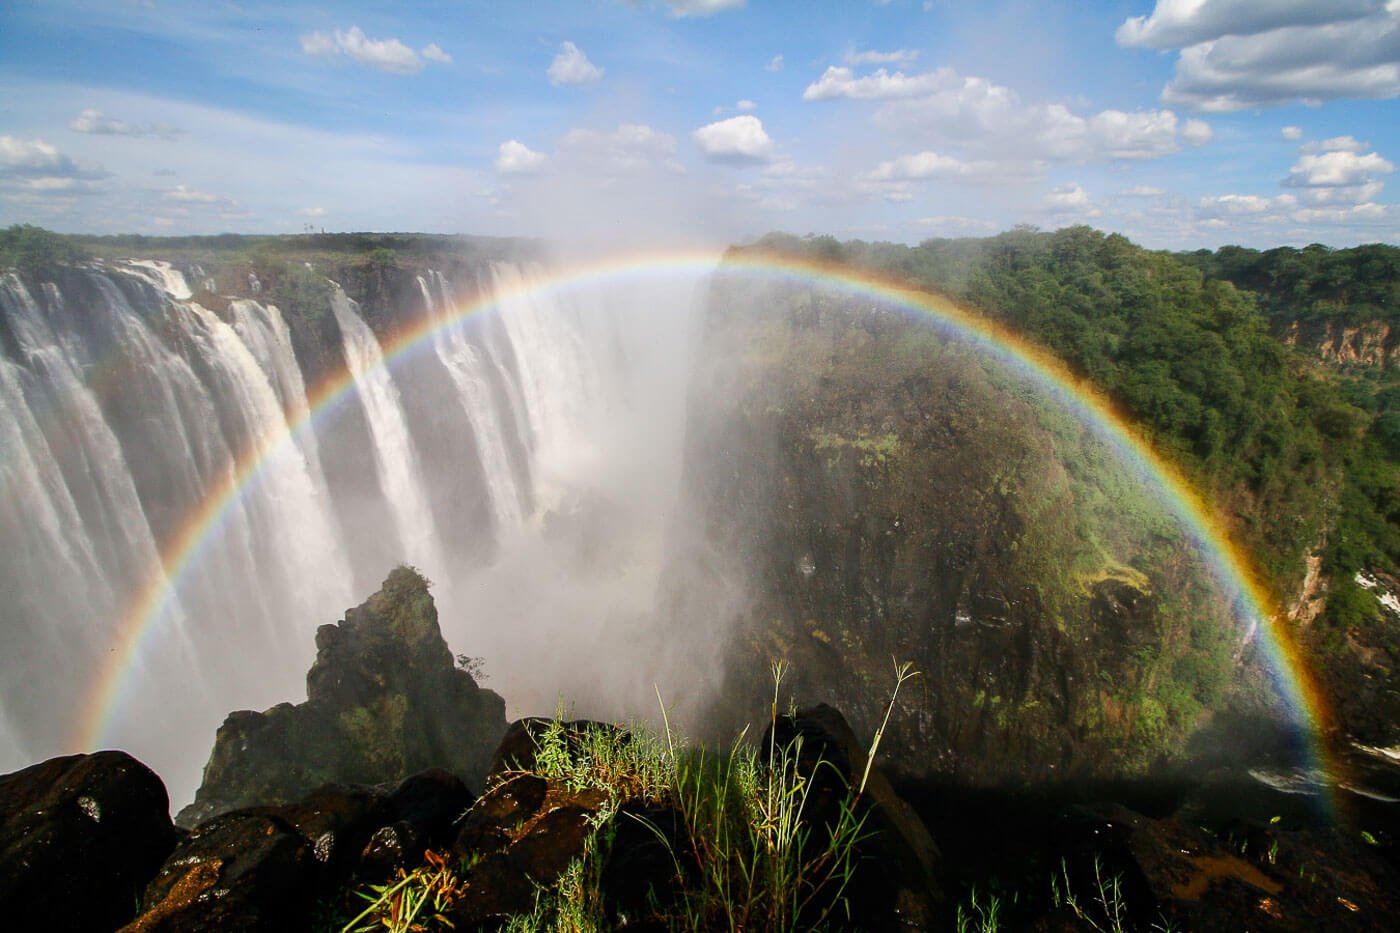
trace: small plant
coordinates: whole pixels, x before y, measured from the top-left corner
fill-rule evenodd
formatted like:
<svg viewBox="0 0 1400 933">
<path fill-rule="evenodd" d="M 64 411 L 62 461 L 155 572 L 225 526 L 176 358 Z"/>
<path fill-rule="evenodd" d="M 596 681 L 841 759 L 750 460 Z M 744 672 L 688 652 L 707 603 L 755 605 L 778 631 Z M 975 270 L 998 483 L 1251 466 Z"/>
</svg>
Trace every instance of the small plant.
<svg viewBox="0 0 1400 933">
<path fill-rule="evenodd" d="M 457 669 L 465 672 L 478 684 L 484 683 L 489 677 L 485 670 L 485 657 L 471 656 L 463 653 L 456 655 L 455 660 Z"/>
<path fill-rule="evenodd" d="M 955 922 L 957 933 L 997 933 L 1000 929 L 1000 918 L 1001 900 L 994 895 L 989 896 L 985 903 L 981 902 L 975 885 L 970 893 L 967 909 L 961 903 L 957 906 Z"/>
<path fill-rule="evenodd" d="M 395 933 L 413 933 L 452 925 L 445 914 L 462 895 L 464 889 L 460 881 L 443 856 L 431 851 L 425 853 L 424 865 L 411 872 L 400 869 L 398 880 L 391 884 L 371 885 L 369 892 L 357 891 L 357 896 L 370 903 L 364 910 L 343 926 L 341 933 L 373 933 L 382 929 Z"/>
<path fill-rule="evenodd" d="M 1093 860 L 1094 882 L 1093 903 L 1087 906 L 1082 903 L 1072 887 L 1066 862 L 1061 859 L 1059 876 L 1051 875 L 1051 897 L 1053 905 L 1058 909 L 1062 907 L 1069 909 L 1078 919 L 1100 933 L 1126 933 L 1126 906 L 1121 887 L 1121 875 L 1115 875 L 1106 881 L 1103 877 L 1101 859 L 1096 855 Z"/>
</svg>

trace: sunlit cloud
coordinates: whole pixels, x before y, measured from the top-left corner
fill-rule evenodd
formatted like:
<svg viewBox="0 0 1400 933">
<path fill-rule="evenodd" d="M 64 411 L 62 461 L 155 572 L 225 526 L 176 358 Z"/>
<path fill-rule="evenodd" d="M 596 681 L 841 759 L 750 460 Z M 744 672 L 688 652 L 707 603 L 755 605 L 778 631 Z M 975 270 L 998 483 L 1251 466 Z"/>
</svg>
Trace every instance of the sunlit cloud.
<svg viewBox="0 0 1400 933">
<path fill-rule="evenodd" d="M 105 116 L 97 109 L 84 109 L 68 126 L 75 131 L 90 134 L 173 139 L 181 132 L 178 128 L 163 124 L 152 123 L 144 124 L 132 124 Z"/>
<path fill-rule="evenodd" d="M 547 156 L 530 149 L 524 144 L 513 138 L 500 144 L 495 164 L 496 170 L 503 174 L 528 174 L 541 170 L 547 161 Z"/>
<path fill-rule="evenodd" d="M 315 32 L 302 36 L 300 42 L 303 52 L 312 56 L 326 58 L 346 57 L 357 63 L 393 74 L 412 74 L 421 71 L 424 65 L 418 53 L 398 39 L 369 39 L 357 25 L 346 31 L 336 30 L 331 33 Z M 426 57 L 438 62 L 449 62 L 451 58 L 434 43 L 423 50 Z"/>
<path fill-rule="evenodd" d="M 766 132 L 760 119 L 751 115 L 743 115 L 709 124 L 693 131 L 692 137 L 704 157 L 709 161 L 725 163 L 748 164 L 767 162 L 774 157 L 774 144 Z"/>
<path fill-rule="evenodd" d="M 547 70 L 550 83 L 555 86 L 579 86 L 593 83 L 603 78 L 604 70 L 591 62 L 583 51 L 571 41 L 565 41 L 560 45 L 560 50 Z"/>
</svg>

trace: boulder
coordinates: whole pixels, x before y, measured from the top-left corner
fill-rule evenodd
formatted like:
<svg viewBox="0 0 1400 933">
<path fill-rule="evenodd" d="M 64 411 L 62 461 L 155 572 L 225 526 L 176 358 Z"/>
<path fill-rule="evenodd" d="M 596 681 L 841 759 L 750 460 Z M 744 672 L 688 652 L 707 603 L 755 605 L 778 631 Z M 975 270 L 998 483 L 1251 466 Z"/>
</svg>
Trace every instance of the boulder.
<svg viewBox="0 0 1400 933">
<path fill-rule="evenodd" d="M 118 750 L 55 758 L 0 778 L 0 914 L 7 929 L 112 930 L 131 918 L 143 888 L 175 845 L 176 831 L 170 820 L 168 795 L 162 781 L 141 762 Z"/>
<path fill-rule="evenodd" d="M 273 814 L 237 810 L 204 822 L 181 841 L 145 890 L 142 912 L 121 933 L 196 933 L 231 930 L 276 931 L 303 927 L 315 895 L 316 861 L 311 844 L 287 821 Z"/>
<path fill-rule="evenodd" d="M 326 783 L 380 784 L 398 781 L 402 776 L 439 766 L 477 783 L 484 778 L 491 753 L 505 729 L 504 702 L 496 693 L 480 688 L 467 672 L 458 668 L 442 636 L 427 581 L 414 570 L 400 566 L 389 575 L 380 590 L 336 625 L 324 625 L 316 632 L 317 657 L 307 676 L 308 701 L 296 705 L 284 703 L 263 712 L 238 711 L 229 715 L 218 734 L 195 801 L 178 814 L 177 823 L 188 827 L 233 808 L 293 803 Z"/>
<path fill-rule="evenodd" d="M 840 712 L 825 703 L 776 718 L 765 732 L 758 749 L 763 760 L 771 747 L 778 762 L 786 758 L 809 783 L 802 819 L 815 829 L 809 832 L 809 844 L 822 844 L 854 793 L 857 819 L 863 819 L 863 837 L 857 841 L 857 869 L 845 891 L 855 911 L 874 925 L 928 925 L 935 905 L 942 900 L 939 879 L 942 857 L 932 835 L 912 807 L 898 795 L 877 767 L 867 768 L 866 746 L 860 743 Z"/>
</svg>

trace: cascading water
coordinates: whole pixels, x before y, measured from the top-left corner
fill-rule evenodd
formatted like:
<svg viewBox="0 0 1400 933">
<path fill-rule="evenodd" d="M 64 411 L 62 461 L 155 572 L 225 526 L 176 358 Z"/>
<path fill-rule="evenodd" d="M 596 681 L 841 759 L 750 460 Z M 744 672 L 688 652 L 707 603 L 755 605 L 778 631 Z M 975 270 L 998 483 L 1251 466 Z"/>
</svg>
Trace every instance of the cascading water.
<svg viewBox="0 0 1400 933">
<path fill-rule="evenodd" d="M 354 399 L 309 418 L 314 389 L 281 311 L 251 299 L 199 305 L 181 273 L 165 262 L 129 260 L 64 270 L 55 285 L 27 285 L 11 273 L 0 278 L 0 565 L 0 772 L 71 750 L 84 732 L 146 759 L 166 780 L 176 806 L 191 797 L 217 725 L 229 711 L 301 699 L 316 626 L 333 621 L 397 562 L 417 563 L 433 580 L 445 636 L 453 649 L 484 657 L 491 682 L 517 712 L 549 712 L 560 692 L 599 714 L 618 711 L 618 694 L 596 676 L 605 656 L 635 652 L 635 629 L 652 604 L 679 481 L 687 340 L 695 281 L 646 290 L 550 288 L 548 268 L 498 262 L 452 276 L 424 269 L 416 284 L 423 306 L 388 310 L 404 326 L 423 311 L 434 326 L 422 352 L 386 368 L 384 347 L 355 304 L 336 286 L 324 315 L 335 323 L 339 342 L 320 347 L 349 371 Z M 501 297 L 497 313 L 457 321 L 458 293 Z M 120 662 L 112 690 L 93 692 L 112 658 Z M 456 447 L 442 442 L 444 431 L 463 435 Z M 442 398 L 415 396 L 435 385 Z"/>
</svg>

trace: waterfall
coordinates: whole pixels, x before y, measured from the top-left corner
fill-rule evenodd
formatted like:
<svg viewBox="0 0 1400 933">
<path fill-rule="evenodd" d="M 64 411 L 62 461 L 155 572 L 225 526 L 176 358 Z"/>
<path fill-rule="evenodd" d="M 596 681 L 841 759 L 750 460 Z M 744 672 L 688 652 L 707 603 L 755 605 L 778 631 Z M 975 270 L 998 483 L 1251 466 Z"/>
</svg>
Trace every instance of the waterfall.
<svg viewBox="0 0 1400 933">
<path fill-rule="evenodd" d="M 229 712 L 300 699 L 318 625 L 332 622 L 398 562 L 415 563 L 433 578 L 443 632 L 453 649 L 480 656 L 515 712 L 548 713 L 560 691 L 602 716 L 597 670 L 635 646 L 634 627 L 651 607 L 669 501 L 678 482 L 683 398 L 675 355 L 651 310 L 691 300 L 552 286 L 547 266 L 487 261 L 450 275 L 427 269 L 405 280 L 410 306 L 385 310 L 392 327 L 412 326 L 420 309 L 432 330 L 416 353 L 393 367 L 358 305 L 335 286 L 326 307 L 286 315 L 266 299 L 208 299 L 211 281 L 191 266 L 197 297 L 180 269 L 157 259 L 127 259 L 64 270 L 43 287 L 0 274 L 0 541 L 0 773 L 68 751 L 79 724 L 102 712 L 83 703 L 110 659 L 122 659 L 100 742 L 135 753 L 161 773 L 177 806 L 192 796 L 216 727 Z M 342 365 L 352 380 L 346 399 L 311 416 L 312 380 L 335 378 Z M 493 312 L 456 321 L 460 294 L 497 299 Z"/>
<path fill-rule="evenodd" d="M 342 335 L 347 365 L 355 380 L 358 395 L 372 434 L 374 459 L 378 467 L 383 492 L 391 507 L 399 540 L 406 558 L 431 575 L 445 569 L 432 510 L 424 491 L 418 463 L 397 389 L 384 361 L 380 345 L 374 334 L 359 316 L 356 304 L 336 286 L 332 299 L 333 312 Z"/>
<path fill-rule="evenodd" d="M 509 411 L 503 412 L 493 397 L 490 382 L 492 368 L 500 373 L 500 366 L 478 346 L 472 343 L 465 328 L 446 321 L 457 305 L 449 283 L 439 273 L 432 273 L 434 290 L 422 276 L 416 277 L 428 311 L 439 324 L 433 335 L 434 351 L 456 386 L 464 412 L 469 420 L 480 451 L 482 466 L 488 484 L 491 509 L 499 530 L 515 530 L 523 519 L 523 493 L 508 451 L 508 431 L 515 427 L 514 419 L 508 423 L 504 419 L 513 414 Z"/>
</svg>

